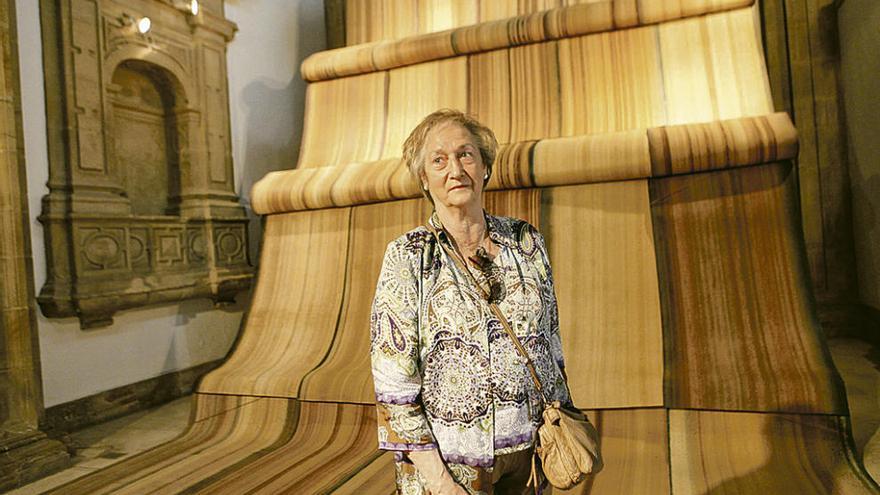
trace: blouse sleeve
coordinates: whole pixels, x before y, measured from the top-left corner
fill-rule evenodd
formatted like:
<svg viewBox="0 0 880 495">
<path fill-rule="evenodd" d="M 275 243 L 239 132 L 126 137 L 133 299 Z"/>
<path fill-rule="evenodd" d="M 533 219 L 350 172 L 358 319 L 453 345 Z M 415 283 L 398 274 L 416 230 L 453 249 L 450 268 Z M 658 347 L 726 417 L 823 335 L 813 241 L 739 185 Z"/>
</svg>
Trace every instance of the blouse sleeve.
<svg viewBox="0 0 880 495">
<path fill-rule="evenodd" d="M 549 320 L 548 333 L 547 337 L 550 342 L 551 351 L 554 359 L 565 376 L 565 366 L 560 333 L 557 301 L 553 276 L 549 256 L 543 236 L 535 228 L 534 232 L 541 263 L 545 277 L 545 296 L 547 316 Z"/>
<path fill-rule="evenodd" d="M 421 378 L 418 362 L 418 321 L 419 317 L 418 280 L 408 259 L 406 250 L 398 243 L 392 242 L 386 249 L 371 312 L 371 362 L 376 396 L 379 449 L 405 451 L 435 449 L 436 445 L 421 404 Z"/>
</svg>

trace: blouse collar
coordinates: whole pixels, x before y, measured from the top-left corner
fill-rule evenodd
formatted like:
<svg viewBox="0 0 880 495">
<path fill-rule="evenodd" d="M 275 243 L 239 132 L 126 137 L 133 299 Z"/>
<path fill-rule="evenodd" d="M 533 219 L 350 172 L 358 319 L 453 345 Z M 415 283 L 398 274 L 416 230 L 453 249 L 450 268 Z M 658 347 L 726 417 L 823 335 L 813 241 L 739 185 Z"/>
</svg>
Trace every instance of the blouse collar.
<svg viewBox="0 0 880 495">
<path fill-rule="evenodd" d="M 496 244 L 502 245 L 511 248 L 515 247 L 516 242 L 514 233 L 511 227 L 500 219 L 500 218 L 490 214 L 483 209 L 483 213 L 487 224 L 489 236 Z M 438 231 L 440 237 L 445 240 L 447 236 L 446 232 L 435 209 L 427 221 Z"/>
</svg>

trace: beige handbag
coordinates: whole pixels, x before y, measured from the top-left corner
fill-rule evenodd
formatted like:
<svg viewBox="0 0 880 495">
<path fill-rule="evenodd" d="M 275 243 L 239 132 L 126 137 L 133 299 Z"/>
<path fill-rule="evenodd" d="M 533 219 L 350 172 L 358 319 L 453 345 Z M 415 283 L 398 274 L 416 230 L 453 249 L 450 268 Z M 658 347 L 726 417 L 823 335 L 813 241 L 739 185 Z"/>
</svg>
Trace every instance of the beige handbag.
<svg viewBox="0 0 880 495">
<path fill-rule="evenodd" d="M 598 432 L 581 411 L 561 407 L 558 401 L 548 403 L 533 363 L 498 307 L 494 304 L 489 305 L 514 343 L 518 351 L 525 360 L 533 380 L 544 402 L 543 420 L 538 429 L 538 445 L 535 452 L 540 459 L 541 470 L 550 484 L 557 488 L 568 489 L 585 480 L 587 476 L 597 474 L 603 468 Z M 531 475 L 529 481 L 529 485 L 539 486 L 538 472 L 533 458 Z"/>
<path fill-rule="evenodd" d="M 544 407 L 541 424 L 538 429 L 538 444 L 534 454 L 540 458 L 540 470 L 552 486 L 566 490 L 585 480 L 587 476 L 597 474 L 603 467 L 598 432 L 581 411 L 561 407 L 558 401 L 548 403 L 538 375 L 531 359 L 498 306 L 491 302 L 489 306 L 511 339 L 518 352 L 523 358 L 535 385 L 541 396 Z M 439 240 L 436 229 L 429 225 L 429 229 L 438 237 L 437 241 L 488 300 L 488 295 L 467 267 L 461 255 L 455 250 L 451 250 Z M 541 482 L 538 477 L 538 469 L 533 455 L 529 486 L 535 485 L 536 494 Z"/>
</svg>

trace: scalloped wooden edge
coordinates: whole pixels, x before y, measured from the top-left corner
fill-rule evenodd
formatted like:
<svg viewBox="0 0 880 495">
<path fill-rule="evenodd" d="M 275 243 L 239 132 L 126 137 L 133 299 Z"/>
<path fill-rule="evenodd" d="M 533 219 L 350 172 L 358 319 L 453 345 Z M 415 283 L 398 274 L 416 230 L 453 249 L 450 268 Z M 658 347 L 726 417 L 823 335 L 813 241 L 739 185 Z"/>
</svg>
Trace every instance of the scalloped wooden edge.
<svg viewBox="0 0 880 495">
<path fill-rule="evenodd" d="M 313 82 L 390 69 L 434 60 L 540 42 L 653 24 L 751 6 L 755 0 L 696 0 L 644 3 L 637 0 L 607 0 L 557 8 L 501 20 L 494 20 L 438 32 L 412 36 L 396 40 L 373 42 L 316 53 L 307 58 L 301 65 L 301 74 L 306 81 Z"/>
<path fill-rule="evenodd" d="M 501 190 L 604 182 L 676 175 L 767 163 L 796 157 L 798 149 L 797 133 L 787 113 L 780 113 L 695 124 L 674 125 L 604 134 L 598 134 L 511 143 L 500 148 L 487 190 Z M 420 197 L 421 192 L 398 157 L 377 161 L 336 166 L 270 172 L 253 186 L 251 193 L 252 209 L 259 214 L 270 214 L 363 204 Z"/>
</svg>

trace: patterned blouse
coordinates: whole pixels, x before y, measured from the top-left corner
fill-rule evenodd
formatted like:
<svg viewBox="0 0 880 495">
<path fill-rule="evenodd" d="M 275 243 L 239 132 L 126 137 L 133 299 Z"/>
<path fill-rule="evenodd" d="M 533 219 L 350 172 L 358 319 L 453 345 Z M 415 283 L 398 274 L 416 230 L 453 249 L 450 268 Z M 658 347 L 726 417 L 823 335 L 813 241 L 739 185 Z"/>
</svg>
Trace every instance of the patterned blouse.
<svg viewBox="0 0 880 495">
<path fill-rule="evenodd" d="M 390 242 L 386 250 L 371 312 L 371 357 L 378 412 L 379 449 L 398 451 L 396 459 L 401 460 L 403 451 L 438 449 L 446 462 L 478 467 L 492 467 L 495 456 L 531 448 L 542 410 L 540 396 L 520 355 L 478 288 L 436 242 L 450 243 L 435 213 L 428 220 L 439 232 L 437 238 L 423 225 Z M 552 273 L 543 237 L 533 226 L 522 220 L 485 214 L 490 238 L 501 248 L 494 260 L 503 278 L 503 298 L 498 305 L 535 364 L 548 400 L 571 404 L 565 378 Z"/>
</svg>

